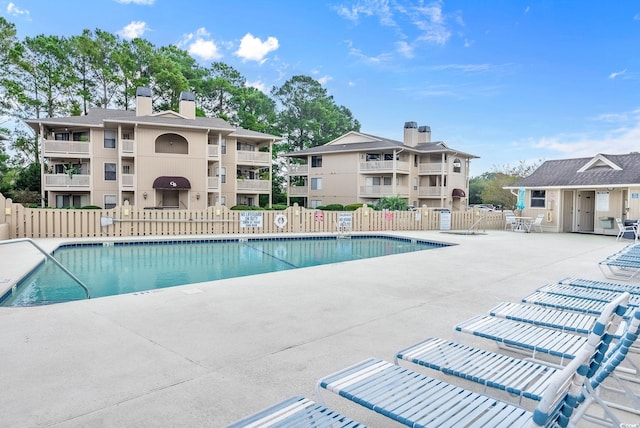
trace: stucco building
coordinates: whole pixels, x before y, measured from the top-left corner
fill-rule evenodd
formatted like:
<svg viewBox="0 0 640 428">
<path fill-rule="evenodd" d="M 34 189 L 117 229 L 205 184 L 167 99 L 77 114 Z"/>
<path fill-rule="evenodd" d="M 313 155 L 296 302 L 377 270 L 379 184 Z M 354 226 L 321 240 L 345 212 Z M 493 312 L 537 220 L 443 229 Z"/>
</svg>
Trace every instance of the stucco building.
<svg viewBox="0 0 640 428">
<path fill-rule="evenodd" d="M 49 207 L 78 207 L 92 205 L 108 208 L 127 202 L 141 207 L 160 209 L 202 209 L 217 203 L 229 206 L 241 204 L 253 206 L 258 205 L 261 194 L 271 202 L 272 145 L 280 137 L 234 127 L 222 119 L 197 117 L 194 96 L 189 92 L 182 92 L 178 112 L 170 111 L 153 112 L 151 93 L 148 88 L 138 88 L 135 111 L 108 109 L 91 109 L 87 115 L 56 118 L 34 119 L 26 121 L 37 133 L 41 149 L 42 165 L 42 196 Z"/>
<path fill-rule="evenodd" d="M 376 203 L 381 197 L 400 197 L 406 199 L 409 205 L 456 210 L 465 210 L 468 205 L 469 172 L 470 160 L 478 157 L 451 148 L 441 141 L 432 142 L 430 126 L 418 126 L 416 122 L 406 122 L 404 126 L 404 138 L 402 142 L 359 132 L 350 132 L 324 145 L 282 155 L 287 158 L 287 191 L 289 200 L 296 198 L 309 208 L 331 204 Z"/>
</svg>

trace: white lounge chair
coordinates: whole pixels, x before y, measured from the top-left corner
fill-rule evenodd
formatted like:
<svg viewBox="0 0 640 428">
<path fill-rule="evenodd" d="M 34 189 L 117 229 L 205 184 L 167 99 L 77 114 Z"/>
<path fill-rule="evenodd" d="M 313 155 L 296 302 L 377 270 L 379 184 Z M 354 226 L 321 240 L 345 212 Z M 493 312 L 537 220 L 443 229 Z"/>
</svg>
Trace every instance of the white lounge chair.
<svg viewBox="0 0 640 428">
<path fill-rule="evenodd" d="M 624 225 L 624 224 L 621 218 L 616 218 L 615 220 L 619 230 L 619 232 L 616 238 L 616 240 L 620 240 L 623 236 L 624 238 L 625 233 L 629 232 L 633 233 L 635 239 L 636 237 L 637 239 L 637 224 L 631 225 Z"/>
<path fill-rule="evenodd" d="M 538 214 L 534 221 L 530 223 L 528 227 L 529 231 L 536 231 L 543 232 L 542 223 L 544 219 L 544 214 Z"/>
</svg>

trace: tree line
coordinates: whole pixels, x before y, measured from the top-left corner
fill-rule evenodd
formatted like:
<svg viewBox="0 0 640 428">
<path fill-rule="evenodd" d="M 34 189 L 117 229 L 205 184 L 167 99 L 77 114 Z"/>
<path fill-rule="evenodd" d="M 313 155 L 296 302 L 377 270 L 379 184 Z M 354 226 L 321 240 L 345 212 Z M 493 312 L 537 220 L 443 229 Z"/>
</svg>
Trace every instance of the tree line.
<svg viewBox="0 0 640 428">
<path fill-rule="evenodd" d="M 142 38 L 126 40 L 106 31 L 85 29 L 81 34 L 69 37 L 39 35 L 18 40 L 14 24 L 0 17 L 0 114 L 6 121 L 84 115 L 92 108 L 114 108 L 128 110 L 135 108 L 135 94 L 138 87 L 151 88 L 154 110 L 178 110 L 180 92 L 189 91 L 195 94 L 197 116 L 222 118 L 234 126 L 283 137 L 274 148 L 274 160 L 281 153 L 322 145 L 349 131 L 360 131 L 360 124 L 348 108 L 338 105 L 316 79 L 302 75 L 291 76 L 282 86 L 272 88 L 268 94 L 248 85 L 245 77 L 237 70 L 223 62 L 214 62 L 206 67 L 199 64 L 188 52 L 173 45 L 159 47 Z M 34 134 L 26 125 L 10 129 L 6 126 L 0 130 L 0 192 L 19 202 L 39 202 L 40 185 L 39 146 Z M 275 204 L 287 201 L 282 189 L 283 178 L 280 164 L 274 161 L 273 192 Z"/>
</svg>

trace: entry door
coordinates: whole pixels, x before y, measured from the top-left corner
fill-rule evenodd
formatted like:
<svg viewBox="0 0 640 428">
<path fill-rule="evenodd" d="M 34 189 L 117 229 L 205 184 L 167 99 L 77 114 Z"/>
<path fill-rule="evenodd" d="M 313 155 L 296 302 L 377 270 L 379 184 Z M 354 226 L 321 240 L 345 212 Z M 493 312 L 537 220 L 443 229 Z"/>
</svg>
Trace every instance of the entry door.
<svg viewBox="0 0 640 428">
<path fill-rule="evenodd" d="M 179 208 L 179 191 L 175 190 L 163 190 L 162 195 L 162 206 L 166 208 Z"/>
<path fill-rule="evenodd" d="M 583 232 L 594 232 L 594 220 L 595 198 L 595 191 L 578 191 L 578 231 Z"/>
<path fill-rule="evenodd" d="M 562 232 L 574 232 L 574 191 L 564 191 L 563 194 L 562 217 Z"/>
</svg>

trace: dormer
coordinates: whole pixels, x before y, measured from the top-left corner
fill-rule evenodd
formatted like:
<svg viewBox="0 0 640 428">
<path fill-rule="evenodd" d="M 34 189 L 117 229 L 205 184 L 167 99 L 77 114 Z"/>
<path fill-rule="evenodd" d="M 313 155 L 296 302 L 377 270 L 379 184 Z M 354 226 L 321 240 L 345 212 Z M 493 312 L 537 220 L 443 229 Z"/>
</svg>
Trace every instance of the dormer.
<svg viewBox="0 0 640 428">
<path fill-rule="evenodd" d="M 622 168 L 610 160 L 603 154 L 598 154 L 577 171 L 578 173 L 583 172 L 597 168 L 608 168 L 617 171 L 621 171 Z"/>
</svg>

